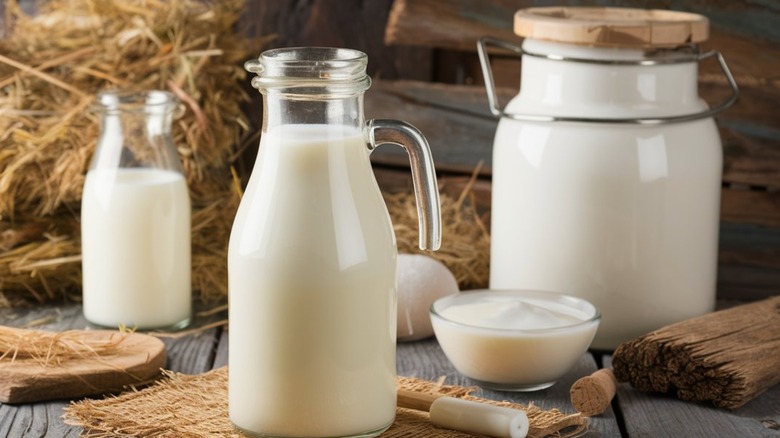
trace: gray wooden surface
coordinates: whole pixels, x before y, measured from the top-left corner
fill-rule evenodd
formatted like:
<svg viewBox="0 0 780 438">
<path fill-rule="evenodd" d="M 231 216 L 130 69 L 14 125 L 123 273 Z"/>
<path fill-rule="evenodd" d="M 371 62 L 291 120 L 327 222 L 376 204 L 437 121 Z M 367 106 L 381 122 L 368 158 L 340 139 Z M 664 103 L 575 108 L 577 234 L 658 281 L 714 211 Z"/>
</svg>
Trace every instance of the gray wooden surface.
<svg viewBox="0 0 780 438">
<path fill-rule="evenodd" d="M 777 385 L 736 411 L 718 409 L 706 404 L 684 402 L 669 396 L 636 391 L 626 384 L 620 384 L 615 402 L 625 420 L 626 434 L 632 438 L 662 438 L 685 437 L 689 438 L 732 437 L 780 438 L 780 385 Z M 610 357 L 605 357 L 604 362 L 607 367 L 611 366 Z"/>
<path fill-rule="evenodd" d="M 601 416 L 592 418 L 587 437 L 757 437 L 780 438 L 780 386 L 775 387 L 739 410 L 732 412 L 716 409 L 705 405 L 682 402 L 666 396 L 636 392 L 623 383 L 611 410 Z M 27 437 L 75 437 L 80 435 L 82 429 L 65 425 L 59 418 L 67 401 L 12 406 L 0 404 L 0 437 L 18 438 Z M 169 353 L 167 368 L 184 373 L 197 373 L 225 365 L 228 351 L 227 330 L 219 327 L 192 335 L 165 340 Z M 450 364 L 434 339 L 398 344 L 397 367 L 399 375 L 435 380 L 444 375 L 448 384 L 472 386 L 473 382 L 458 373 Z M 597 362 L 592 353 L 586 353 L 571 371 L 553 387 L 533 393 L 511 393 L 478 389 L 474 394 L 486 398 L 527 403 L 532 402 L 543 408 L 556 408 L 565 412 L 573 412 L 569 402 L 568 390 L 574 381 L 597 370 Z M 82 329 L 91 326 L 84 320 L 79 304 L 50 305 L 27 309 L 0 309 L 0 324 L 20 327 L 29 326 L 49 330 Z M 194 325 L 199 326 L 226 317 L 224 313 L 195 319 Z M 609 357 L 604 357 L 605 364 L 609 367 Z"/>
</svg>

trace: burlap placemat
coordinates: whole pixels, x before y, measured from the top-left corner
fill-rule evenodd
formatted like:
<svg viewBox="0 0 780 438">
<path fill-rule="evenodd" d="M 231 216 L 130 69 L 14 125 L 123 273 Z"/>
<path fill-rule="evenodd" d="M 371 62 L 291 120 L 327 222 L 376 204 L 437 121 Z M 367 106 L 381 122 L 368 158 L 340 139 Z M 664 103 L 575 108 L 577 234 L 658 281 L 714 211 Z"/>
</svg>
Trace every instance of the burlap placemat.
<svg viewBox="0 0 780 438">
<path fill-rule="evenodd" d="M 137 437 L 194 438 L 221 437 L 242 438 L 247 436 L 234 428 L 228 417 L 227 406 L 227 368 L 223 367 L 203 374 L 189 375 L 165 371 L 164 379 L 143 390 L 127 392 L 118 396 L 99 400 L 88 399 L 74 403 L 65 408 L 64 419 L 66 423 L 85 428 L 82 436 L 94 438 L 122 436 Z M 568 415 L 556 410 L 544 410 L 532 404 L 528 406 L 506 402 L 498 402 L 470 396 L 471 388 L 444 385 L 413 378 L 399 377 L 399 387 L 414 391 L 436 393 L 525 410 L 531 425 L 529 437 L 539 438 L 547 436 L 570 437 L 578 435 L 587 430 L 587 419 L 579 414 Z M 428 421 L 428 413 L 406 409 L 398 408 L 396 419 L 392 427 L 383 434 L 381 438 L 457 438 L 474 436 L 469 434 L 445 429 L 434 426 Z"/>
</svg>

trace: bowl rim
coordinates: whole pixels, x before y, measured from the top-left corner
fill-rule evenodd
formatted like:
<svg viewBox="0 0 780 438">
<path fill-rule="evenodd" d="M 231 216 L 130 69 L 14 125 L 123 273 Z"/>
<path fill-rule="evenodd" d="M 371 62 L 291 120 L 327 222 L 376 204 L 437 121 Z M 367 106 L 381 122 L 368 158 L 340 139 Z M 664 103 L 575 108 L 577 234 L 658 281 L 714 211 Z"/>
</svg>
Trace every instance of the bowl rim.
<svg viewBox="0 0 780 438">
<path fill-rule="evenodd" d="M 442 297 L 433 302 L 429 309 L 430 318 L 437 318 L 446 323 L 457 326 L 502 333 L 515 333 L 542 334 L 566 331 L 595 323 L 599 323 L 602 317 L 599 308 L 591 302 L 583 298 L 558 292 L 530 289 L 476 289 Z M 501 328 L 487 327 L 459 322 L 443 316 L 436 308 L 449 301 L 456 301 L 480 295 L 484 296 L 495 295 L 506 295 L 527 296 L 537 298 L 547 298 L 554 297 L 554 302 L 573 302 L 590 306 L 593 310 L 593 314 L 590 318 L 576 323 L 553 327 L 533 329 Z"/>
</svg>

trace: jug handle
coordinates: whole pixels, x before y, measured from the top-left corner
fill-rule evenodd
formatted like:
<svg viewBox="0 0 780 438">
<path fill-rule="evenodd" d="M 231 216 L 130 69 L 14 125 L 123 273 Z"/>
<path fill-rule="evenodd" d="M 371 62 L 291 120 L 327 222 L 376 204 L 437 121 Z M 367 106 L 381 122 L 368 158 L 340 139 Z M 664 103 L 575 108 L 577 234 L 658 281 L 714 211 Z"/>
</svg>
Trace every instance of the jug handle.
<svg viewBox="0 0 780 438">
<path fill-rule="evenodd" d="M 428 142 L 418 129 L 408 123 L 392 120 L 375 119 L 367 121 L 368 147 L 370 151 L 384 144 L 393 144 L 403 147 L 409 156 L 418 214 L 419 236 L 419 249 L 437 251 L 441 244 L 441 217 L 439 195 L 433 159 Z"/>
</svg>

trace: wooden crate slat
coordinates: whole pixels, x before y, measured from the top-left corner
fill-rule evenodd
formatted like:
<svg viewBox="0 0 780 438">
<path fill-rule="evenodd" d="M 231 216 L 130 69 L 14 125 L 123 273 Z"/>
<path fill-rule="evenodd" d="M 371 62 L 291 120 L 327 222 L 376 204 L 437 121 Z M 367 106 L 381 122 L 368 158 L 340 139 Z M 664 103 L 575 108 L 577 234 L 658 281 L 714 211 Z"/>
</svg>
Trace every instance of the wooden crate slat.
<svg viewBox="0 0 780 438">
<path fill-rule="evenodd" d="M 765 190 L 753 190 L 735 187 L 724 187 L 721 192 L 721 220 L 725 222 L 747 224 L 773 228 L 780 228 L 780 190 L 769 191 Z"/>
<path fill-rule="evenodd" d="M 720 227 L 720 238 L 719 242 L 720 252 L 720 262 L 726 264 L 754 266 L 780 270 L 780 228 L 763 227 L 749 224 L 721 222 Z"/>
<path fill-rule="evenodd" d="M 303 2 L 286 1 L 248 0 L 240 19 L 239 27 L 246 35 L 259 38 L 274 35 L 273 40 L 263 48 L 313 46 L 344 47 L 364 51 L 369 57 L 368 74 L 389 78 L 403 77 L 424 80 L 430 78 L 432 63 L 429 49 L 420 47 L 389 47 L 383 43 L 383 35 L 392 0 L 319 0 Z"/>
<path fill-rule="evenodd" d="M 474 116 L 465 112 L 457 112 L 432 104 L 428 104 L 419 99 L 413 99 L 403 93 L 397 91 L 398 87 L 385 90 L 382 82 L 378 81 L 366 97 L 365 110 L 367 118 L 389 118 L 403 120 L 411 123 L 421 130 L 428 139 L 438 170 L 470 174 L 480 159 L 484 161 L 484 174 L 489 174 L 492 157 L 491 148 L 497 120 L 488 117 Z M 379 164 L 408 167 L 408 155 L 399 147 L 381 147 L 372 152 L 372 161 Z M 414 88 L 407 92 L 414 95 Z"/>
<path fill-rule="evenodd" d="M 506 0 L 472 1 L 424 0 L 395 0 L 392 6 L 385 31 L 385 42 L 392 45 L 405 45 L 444 48 L 473 51 L 478 37 L 491 36 L 509 40 L 517 40 L 512 31 L 512 14 L 521 2 Z"/>
<path fill-rule="evenodd" d="M 721 262 L 718 267 L 718 294 L 719 298 L 734 300 L 756 300 L 780 294 L 780 269 L 760 266 L 753 266 L 742 264 L 733 264 Z"/>
</svg>

